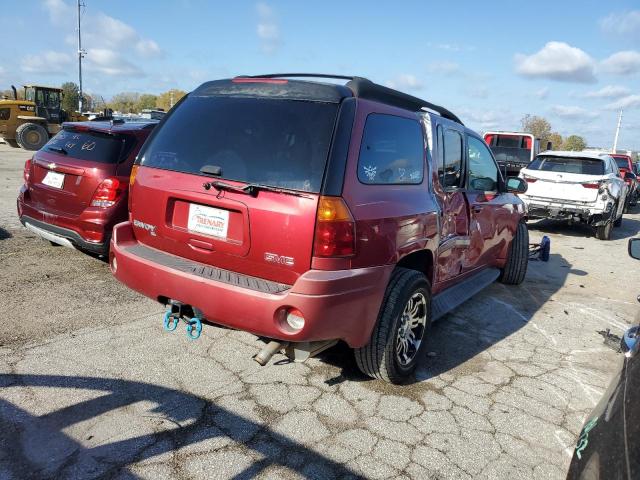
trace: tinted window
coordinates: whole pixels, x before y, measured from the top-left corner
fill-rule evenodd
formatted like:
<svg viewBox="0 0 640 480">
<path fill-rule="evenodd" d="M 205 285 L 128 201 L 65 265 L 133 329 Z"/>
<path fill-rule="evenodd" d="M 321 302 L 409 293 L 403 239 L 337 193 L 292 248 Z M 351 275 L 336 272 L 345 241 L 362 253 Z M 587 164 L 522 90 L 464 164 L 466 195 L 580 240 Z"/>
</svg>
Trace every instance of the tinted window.
<svg viewBox="0 0 640 480">
<path fill-rule="evenodd" d="M 440 146 L 441 152 L 439 157 L 443 162 L 438 167 L 440 182 L 443 188 L 457 187 L 461 186 L 462 172 L 462 153 L 463 151 L 461 134 L 456 131 L 450 130 L 446 130 L 442 135 L 442 128 L 438 127 Z"/>
<path fill-rule="evenodd" d="M 527 168 L 531 170 L 551 171 L 556 172 L 581 174 L 590 175 L 603 175 L 605 170 L 604 163 L 602 160 L 581 158 L 565 157 L 537 157 Z"/>
<path fill-rule="evenodd" d="M 42 149 L 49 152 L 84 160 L 102 163 L 117 163 L 132 147 L 135 142 L 135 137 L 126 136 L 117 136 L 99 132 L 91 131 L 78 131 L 65 129 L 61 131 L 50 140 Z"/>
<path fill-rule="evenodd" d="M 319 192 L 330 146 L 338 105 L 317 102 L 230 97 L 189 96 L 170 115 L 141 155 L 141 165 L 196 174 L 206 165 L 221 167 L 221 178 L 306 191 Z"/>
<path fill-rule="evenodd" d="M 619 169 L 620 168 L 624 168 L 628 169 L 629 168 L 628 165 L 629 163 L 627 158 L 613 157 Z"/>
<path fill-rule="evenodd" d="M 496 191 L 498 188 L 498 172 L 497 167 L 489 150 L 482 141 L 474 137 L 468 136 L 468 165 L 469 189 L 484 191 Z"/>
<path fill-rule="evenodd" d="M 370 114 L 367 119 L 364 130 L 358 165 L 358 177 L 361 182 L 368 184 L 418 184 L 422 182 L 424 165 L 424 140 L 420 124 L 415 120 L 388 115 L 376 114 Z"/>
</svg>

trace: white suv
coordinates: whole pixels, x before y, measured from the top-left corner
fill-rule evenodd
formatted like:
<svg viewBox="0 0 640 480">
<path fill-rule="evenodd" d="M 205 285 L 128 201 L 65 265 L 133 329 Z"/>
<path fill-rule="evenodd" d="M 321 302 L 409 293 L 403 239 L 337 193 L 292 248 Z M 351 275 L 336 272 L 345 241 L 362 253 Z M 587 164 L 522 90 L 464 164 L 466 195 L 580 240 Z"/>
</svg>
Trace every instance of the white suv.
<svg viewBox="0 0 640 480">
<path fill-rule="evenodd" d="M 525 168 L 521 170 L 520 175 L 528 184 L 527 193 L 519 195 L 527 206 L 529 219 L 548 218 L 583 222 L 596 228 L 596 237 L 602 240 L 609 240 L 613 226 L 620 226 L 628 188 L 620 173 L 615 161 L 611 156 L 605 153 L 565 151 L 546 151 L 541 153 Z"/>
</svg>

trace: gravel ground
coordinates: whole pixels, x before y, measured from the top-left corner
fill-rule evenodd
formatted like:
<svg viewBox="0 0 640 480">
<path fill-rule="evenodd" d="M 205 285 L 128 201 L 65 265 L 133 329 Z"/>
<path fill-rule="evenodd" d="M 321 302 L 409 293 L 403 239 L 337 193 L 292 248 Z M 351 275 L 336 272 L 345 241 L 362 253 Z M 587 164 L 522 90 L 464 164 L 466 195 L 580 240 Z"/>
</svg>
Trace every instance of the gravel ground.
<svg viewBox="0 0 640 480">
<path fill-rule="evenodd" d="M 348 349 L 338 346 L 303 364 L 290 364 L 280 355 L 262 369 L 250 359 L 260 344 L 249 334 L 206 327 L 200 340 L 190 342 L 181 332 L 164 333 L 161 326 L 162 307 L 115 282 L 104 261 L 75 251 L 50 245 L 23 229 L 15 214 L 15 199 L 28 153 L 0 145 L 0 308 L 6 313 L 0 335 L 0 478 L 378 478 L 421 478 L 560 479 L 565 477 L 575 440 L 585 417 L 601 396 L 621 358 L 602 338 L 605 330 L 620 336 L 636 313 L 635 290 L 625 285 L 629 278 L 637 278 L 637 267 L 626 256 L 626 240 L 640 230 L 640 214 L 628 214 L 610 242 L 597 241 L 583 228 L 543 222 L 530 226 L 533 242 L 545 233 L 552 238 L 552 257 L 548 263 L 532 262 L 525 283 L 517 288 L 494 284 L 433 326 L 427 355 L 410 384 L 394 387 L 359 375 Z"/>
</svg>

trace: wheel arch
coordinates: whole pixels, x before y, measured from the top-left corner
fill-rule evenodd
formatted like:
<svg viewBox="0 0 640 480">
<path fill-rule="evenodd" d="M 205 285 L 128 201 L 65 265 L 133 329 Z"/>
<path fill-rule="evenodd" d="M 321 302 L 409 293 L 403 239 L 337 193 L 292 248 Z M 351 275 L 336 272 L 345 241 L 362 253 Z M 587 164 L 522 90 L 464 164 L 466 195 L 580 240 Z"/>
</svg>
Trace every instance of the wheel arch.
<svg viewBox="0 0 640 480">
<path fill-rule="evenodd" d="M 401 258 L 396 265 L 396 267 L 400 267 L 418 271 L 425 275 L 430 285 L 433 285 L 434 275 L 434 256 L 432 251 L 427 249 L 422 249 L 408 254 Z"/>
</svg>

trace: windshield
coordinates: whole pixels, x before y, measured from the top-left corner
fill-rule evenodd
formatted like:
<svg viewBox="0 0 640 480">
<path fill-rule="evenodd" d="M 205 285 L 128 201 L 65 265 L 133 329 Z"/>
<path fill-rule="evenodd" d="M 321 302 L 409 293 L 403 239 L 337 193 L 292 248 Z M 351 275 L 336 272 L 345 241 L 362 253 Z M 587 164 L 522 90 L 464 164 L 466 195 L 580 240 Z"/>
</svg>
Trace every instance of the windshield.
<svg viewBox="0 0 640 480">
<path fill-rule="evenodd" d="M 132 139 L 121 137 L 99 132 L 91 131 L 79 131 L 64 129 L 51 139 L 42 149 L 48 152 L 67 156 L 71 158 L 91 161 L 101 163 L 117 163 L 125 151 L 130 149 L 129 145 L 124 145 L 127 139 L 132 143 Z"/>
<path fill-rule="evenodd" d="M 334 124 L 337 113 L 337 105 L 319 102 L 229 97 L 189 96 L 169 116 L 146 147 L 140 158 L 140 165 L 196 174 L 206 165 L 219 168 L 219 178 L 319 193 L 331 142 Z"/>
<path fill-rule="evenodd" d="M 604 175 L 604 163 L 602 160 L 594 159 L 565 157 L 538 157 L 526 167 L 530 170 L 548 171 L 565 173 L 569 173 L 587 175 Z"/>
</svg>

